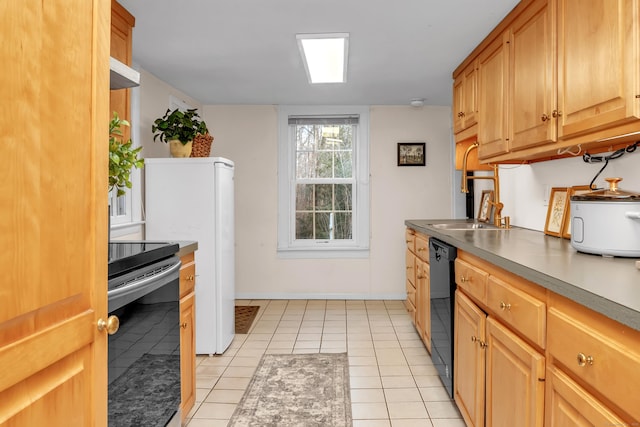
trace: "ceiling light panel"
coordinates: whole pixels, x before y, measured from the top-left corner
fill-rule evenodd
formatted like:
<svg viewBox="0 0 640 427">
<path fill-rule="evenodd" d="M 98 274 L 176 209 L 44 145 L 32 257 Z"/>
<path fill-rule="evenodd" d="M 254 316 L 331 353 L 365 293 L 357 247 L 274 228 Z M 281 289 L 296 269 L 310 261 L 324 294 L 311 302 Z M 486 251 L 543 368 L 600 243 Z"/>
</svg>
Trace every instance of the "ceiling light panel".
<svg viewBox="0 0 640 427">
<path fill-rule="evenodd" d="M 330 34 L 300 34 L 296 36 L 298 45 L 303 61 L 309 82 L 313 84 L 320 83 L 342 83 L 346 81 L 348 50 L 348 33 L 334 33 Z"/>
</svg>

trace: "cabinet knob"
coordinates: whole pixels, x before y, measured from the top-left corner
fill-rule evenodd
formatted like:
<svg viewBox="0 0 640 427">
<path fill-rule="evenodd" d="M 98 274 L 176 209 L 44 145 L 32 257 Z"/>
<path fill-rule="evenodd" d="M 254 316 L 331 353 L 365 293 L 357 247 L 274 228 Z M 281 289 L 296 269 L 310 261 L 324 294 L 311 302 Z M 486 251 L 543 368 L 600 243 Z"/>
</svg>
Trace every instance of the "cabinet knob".
<svg viewBox="0 0 640 427">
<path fill-rule="evenodd" d="M 180 326 L 182 329 L 186 329 L 188 325 L 186 324 L 188 323 L 184 322 L 180 324 Z"/>
<path fill-rule="evenodd" d="M 194 275 L 188 275 L 186 278 L 187 281 L 194 281 Z"/>
<path fill-rule="evenodd" d="M 113 335 L 118 331 L 119 327 L 119 320 L 117 316 L 111 314 L 106 321 L 102 318 L 98 319 L 97 324 L 98 331 L 106 330 L 108 335 Z"/>
<path fill-rule="evenodd" d="M 460 280 L 462 283 L 471 282 L 471 279 L 469 278 L 464 277 L 466 276 L 461 276 Z"/>
<path fill-rule="evenodd" d="M 510 310 L 511 306 L 511 304 L 509 303 L 504 303 L 502 300 L 500 303 L 500 309 L 503 310 Z"/>
<path fill-rule="evenodd" d="M 421 247 L 416 250 L 419 252 L 421 252 L 426 250 L 426 249 L 425 247 Z"/>
<path fill-rule="evenodd" d="M 562 116 L 562 112 L 557 110 L 553 110 L 552 115 L 552 117 L 557 118 Z"/>
<path fill-rule="evenodd" d="M 477 340 L 478 342 L 478 338 L 474 336 L 471 336 L 471 341 L 475 343 Z"/>
<path fill-rule="evenodd" d="M 587 365 L 593 365 L 595 359 L 591 356 L 587 356 L 583 353 L 578 353 L 577 357 L 577 361 L 578 365 L 582 367 Z"/>
<path fill-rule="evenodd" d="M 543 113 L 541 117 L 541 120 L 544 122 L 548 120 L 549 120 L 549 116 L 545 113 Z"/>
</svg>

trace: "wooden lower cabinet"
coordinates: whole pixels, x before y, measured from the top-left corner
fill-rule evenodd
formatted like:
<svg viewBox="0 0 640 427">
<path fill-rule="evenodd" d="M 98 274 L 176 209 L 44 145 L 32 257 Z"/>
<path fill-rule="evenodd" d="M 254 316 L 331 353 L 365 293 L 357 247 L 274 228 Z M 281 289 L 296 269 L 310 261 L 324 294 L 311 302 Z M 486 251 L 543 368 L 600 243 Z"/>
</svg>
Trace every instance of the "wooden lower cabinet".
<svg viewBox="0 0 640 427">
<path fill-rule="evenodd" d="M 429 237 L 412 229 L 407 229 L 405 233 L 407 246 L 406 253 L 406 284 L 407 296 L 406 307 L 411 317 L 417 332 L 428 351 L 431 352 L 431 336 L 430 289 L 429 246 Z"/>
<path fill-rule="evenodd" d="M 181 383 L 181 405 L 180 405 L 182 420 L 184 422 L 189 412 L 193 408 L 195 401 L 196 386 L 195 369 L 196 365 L 195 360 L 195 263 L 194 252 L 181 257 L 182 264 L 180 272 L 180 343 Z"/>
<path fill-rule="evenodd" d="M 544 391 L 545 357 L 495 319 L 489 316 L 472 301 L 461 292 L 456 291 L 454 347 L 454 398 L 468 426 L 513 426 L 534 427 L 543 425 L 544 409 Z"/>
</svg>

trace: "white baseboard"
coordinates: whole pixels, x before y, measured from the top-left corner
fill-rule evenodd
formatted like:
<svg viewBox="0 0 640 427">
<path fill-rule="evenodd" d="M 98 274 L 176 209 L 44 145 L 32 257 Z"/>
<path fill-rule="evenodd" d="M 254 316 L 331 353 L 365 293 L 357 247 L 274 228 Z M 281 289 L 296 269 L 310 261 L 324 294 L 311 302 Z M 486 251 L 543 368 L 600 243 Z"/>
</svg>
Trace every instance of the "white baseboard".
<svg viewBox="0 0 640 427">
<path fill-rule="evenodd" d="M 406 293 L 378 294 L 360 294 L 326 293 L 269 293 L 236 293 L 236 299 L 245 300 L 294 300 L 298 299 L 321 300 L 404 300 L 407 298 Z"/>
</svg>

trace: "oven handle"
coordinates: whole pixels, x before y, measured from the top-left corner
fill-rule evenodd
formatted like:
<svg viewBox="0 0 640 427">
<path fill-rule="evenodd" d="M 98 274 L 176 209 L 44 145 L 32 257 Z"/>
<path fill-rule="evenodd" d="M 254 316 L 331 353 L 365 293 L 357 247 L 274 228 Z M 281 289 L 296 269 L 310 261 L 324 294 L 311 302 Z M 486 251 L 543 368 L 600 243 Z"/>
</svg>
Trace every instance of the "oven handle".
<svg viewBox="0 0 640 427">
<path fill-rule="evenodd" d="M 174 273 L 181 268 L 181 263 L 182 262 L 178 261 L 168 269 L 156 275 L 150 276 L 138 281 L 133 282 L 124 286 L 117 288 L 108 292 L 108 297 L 111 298 L 119 296 L 123 294 L 127 294 L 133 290 L 137 290 L 142 289 L 147 286 L 156 282 L 161 279 Z"/>
</svg>

